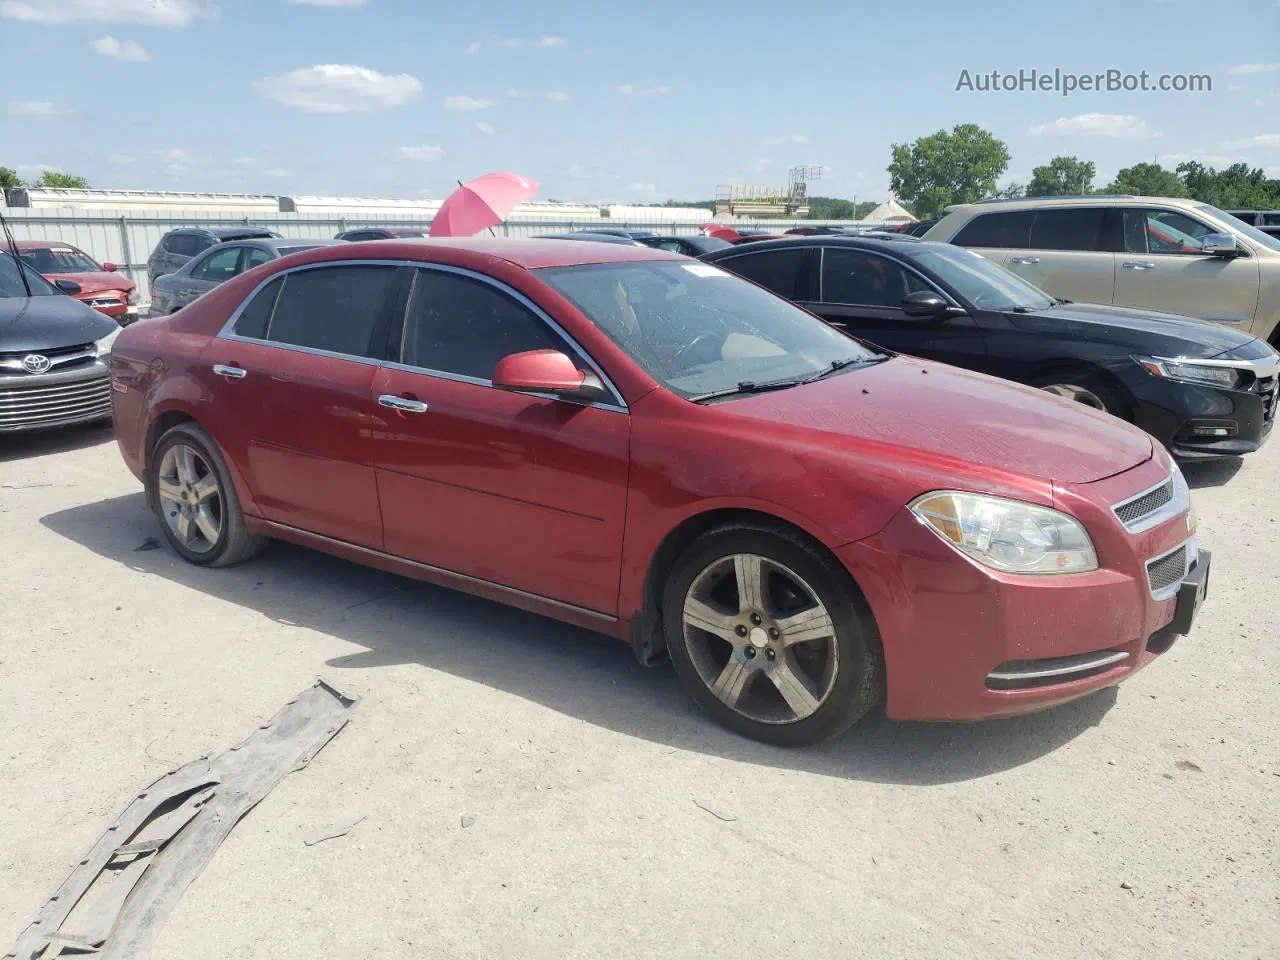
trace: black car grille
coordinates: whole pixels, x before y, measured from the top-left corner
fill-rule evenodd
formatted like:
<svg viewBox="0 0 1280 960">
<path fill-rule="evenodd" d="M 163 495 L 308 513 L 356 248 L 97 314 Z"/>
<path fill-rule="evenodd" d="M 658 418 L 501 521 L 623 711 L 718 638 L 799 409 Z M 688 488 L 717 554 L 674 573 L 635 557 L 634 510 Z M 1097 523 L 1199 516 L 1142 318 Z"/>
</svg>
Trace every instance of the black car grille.
<svg viewBox="0 0 1280 960">
<path fill-rule="evenodd" d="M 67 383 L 51 384 L 35 379 L 16 387 L 10 385 L 13 381 L 0 384 L 0 430 L 25 429 L 68 422 L 85 421 L 107 417 L 111 412 L 111 387 L 109 377 L 104 374 L 94 378 Z"/>
<path fill-rule="evenodd" d="M 1114 511 L 1123 524 L 1127 526 L 1138 522 L 1171 502 L 1174 495 L 1174 486 L 1171 478 L 1169 481 L 1138 498 L 1116 507 Z"/>
<path fill-rule="evenodd" d="M 1262 378 L 1255 380 L 1254 391 L 1262 395 L 1263 411 L 1264 420 L 1271 420 L 1275 418 L 1277 411 L 1276 389 L 1278 377 L 1272 376 L 1264 379 Z"/>
<path fill-rule="evenodd" d="M 1160 594 L 1166 592 L 1173 586 L 1181 581 L 1186 572 L 1187 564 L 1188 546 L 1184 544 L 1172 552 L 1147 563 L 1147 573 L 1152 594 Z"/>
</svg>

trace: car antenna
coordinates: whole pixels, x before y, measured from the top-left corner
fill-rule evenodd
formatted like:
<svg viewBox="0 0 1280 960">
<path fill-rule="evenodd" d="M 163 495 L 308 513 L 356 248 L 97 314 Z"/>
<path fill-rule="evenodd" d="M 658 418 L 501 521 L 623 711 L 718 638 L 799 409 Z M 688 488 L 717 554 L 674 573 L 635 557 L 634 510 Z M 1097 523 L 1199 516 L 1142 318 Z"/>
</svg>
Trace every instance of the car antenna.
<svg viewBox="0 0 1280 960">
<path fill-rule="evenodd" d="M 15 239 L 7 219 L 0 212 L 0 222 L 11 254 L 14 260 L 17 271 L 22 281 L 28 299 L 34 296 L 31 289 L 24 265 L 19 253 Z"/>
</svg>

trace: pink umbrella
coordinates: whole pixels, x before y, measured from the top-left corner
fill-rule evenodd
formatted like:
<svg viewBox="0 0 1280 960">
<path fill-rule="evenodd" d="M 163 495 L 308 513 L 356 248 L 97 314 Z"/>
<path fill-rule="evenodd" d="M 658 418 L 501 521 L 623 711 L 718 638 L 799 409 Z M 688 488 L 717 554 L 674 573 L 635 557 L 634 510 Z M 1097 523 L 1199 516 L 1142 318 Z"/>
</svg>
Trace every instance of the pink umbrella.
<svg viewBox="0 0 1280 960">
<path fill-rule="evenodd" d="M 486 228 L 500 223 L 517 204 L 534 196 L 538 188 L 537 182 L 521 175 L 507 172 L 493 172 L 464 183 L 446 199 L 432 221 L 429 233 L 431 237 L 450 237 L 471 236 Z"/>
</svg>

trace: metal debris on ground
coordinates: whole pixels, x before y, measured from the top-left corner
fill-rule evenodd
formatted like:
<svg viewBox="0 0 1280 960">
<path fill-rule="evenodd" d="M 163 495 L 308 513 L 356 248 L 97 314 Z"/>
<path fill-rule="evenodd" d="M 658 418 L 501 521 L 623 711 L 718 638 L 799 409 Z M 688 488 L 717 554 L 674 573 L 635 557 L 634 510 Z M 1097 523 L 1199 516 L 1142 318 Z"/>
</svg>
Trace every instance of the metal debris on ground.
<svg viewBox="0 0 1280 960">
<path fill-rule="evenodd" d="M 732 815 L 726 814 L 716 810 L 694 799 L 693 803 L 699 808 L 724 822 L 735 822 L 738 818 Z"/>
<path fill-rule="evenodd" d="M 367 815 L 359 818 L 343 827 L 337 828 L 325 833 L 317 838 L 312 840 L 304 840 L 304 846 L 311 847 L 329 840 L 337 839 L 348 835 L 353 829 L 367 818 Z"/>
<path fill-rule="evenodd" d="M 18 940 L 8 960 L 40 960 L 89 955 L 100 960 L 142 960 L 148 955 L 152 939 L 186 888 L 193 882 L 231 830 L 284 776 L 305 766 L 346 724 L 356 701 L 321 680 L 287 705 L 246 740 L 215 758 L 201 758 L 161 777 L 136 796 L 85 857 Z"/>
</svg>

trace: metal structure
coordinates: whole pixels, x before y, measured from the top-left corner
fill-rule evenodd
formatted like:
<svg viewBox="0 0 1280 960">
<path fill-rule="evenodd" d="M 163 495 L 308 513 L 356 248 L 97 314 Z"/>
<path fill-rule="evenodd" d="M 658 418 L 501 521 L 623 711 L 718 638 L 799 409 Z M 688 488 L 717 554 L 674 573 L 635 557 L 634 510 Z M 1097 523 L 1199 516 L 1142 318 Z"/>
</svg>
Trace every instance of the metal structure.
<svg viewBox="0 0 1280 960">
<path fill-rule="evenodd" d="M 787 187 L 756 186 L 741 184 L 725 184 L 717 186 L 714 213 L 716 217 L 783 217 L 802 218 L 807 216 L 809 210 L 808 193 L 808 182 L 821 178 L 824 167 L 816 165 L 799 165 L 790 168 Z"/>
</svg>

